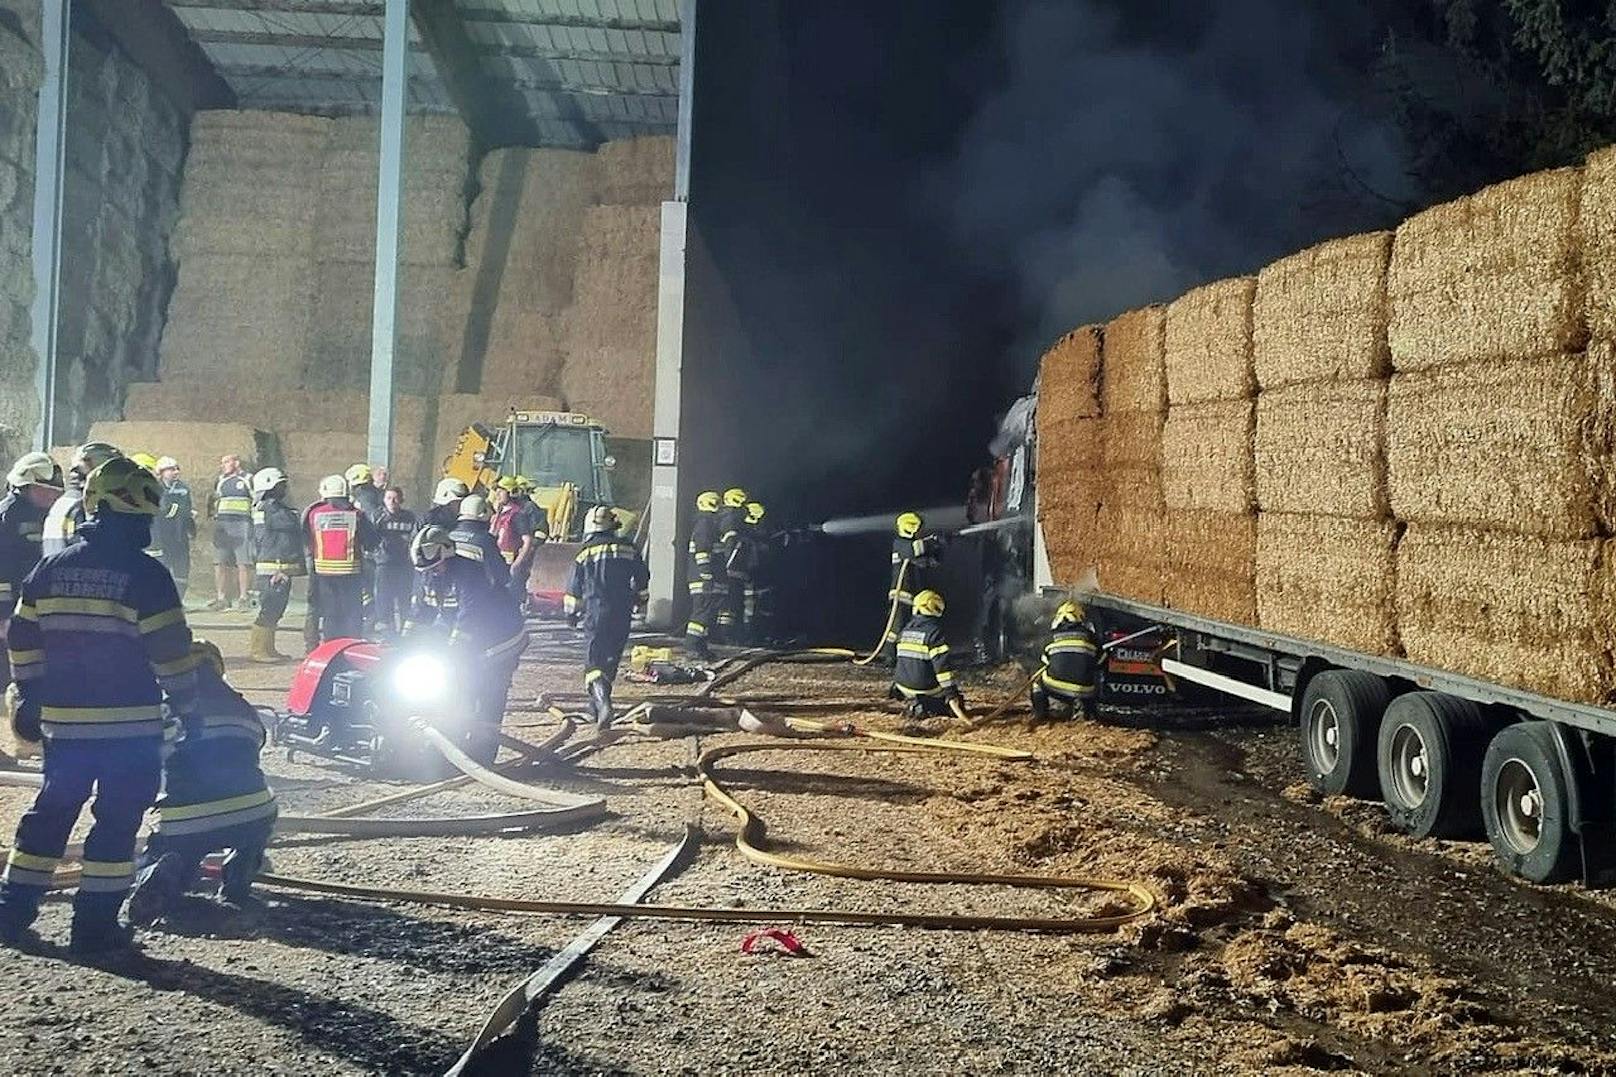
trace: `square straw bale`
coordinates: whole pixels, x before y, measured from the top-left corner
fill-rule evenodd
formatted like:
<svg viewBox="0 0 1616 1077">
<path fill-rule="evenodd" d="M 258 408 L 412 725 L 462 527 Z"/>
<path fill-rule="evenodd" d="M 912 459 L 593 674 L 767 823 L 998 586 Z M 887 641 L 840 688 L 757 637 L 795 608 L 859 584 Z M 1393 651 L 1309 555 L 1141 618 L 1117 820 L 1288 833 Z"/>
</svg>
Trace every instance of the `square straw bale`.
<svg viewBox="0 0 1616 1077">
<path fill-rule="evenodd" d="M 1078 418 L 1068 419 L 1048 419 L 1040 408 L 1037 444 L 1037 474 L 1039 482 L 1097 481 L 1103 465 L 1104 425 L 1102 420 Z"/>
<path fill-rule="evenodd" d="M 1381 378 L 1390 373 L 1390 354 L 1388 346 L 1386 280 L 1394 233 L 1382 231 L 1332 240 L 1275 262 L 1258 273 L 1253 316 L 1253 357 L 1256 378 L 1263 391 L 1307 381 Z"/>
<path fill-rule="evenodd" d="M 1165 317 L 1164 355 L 1169 405 L 1214 401 L 1241 399 L 1255 395 L 1256 384 L 1252 359 L 1252 314 L 1256 277 L 1242 277 L 1212 283 L 1190 291 L 1168 306 Z"/>
<path fill-rule="evenodd" d="M 1098 586 L 1109 593 L 1158 605 L 1163 604 L 1165 593 L 1166 549 L 1166 513 L 1160 510 L 1141 509 L 1107 500 L 1100 508 L 1098 519 Z"/>
<path fill-rule="evenodd" d="M 1403 537 L 1397 556 L 1397 627 L 1409 659 L 1419 663 L 1576 702 L 1599 703 L 1609 700 L 1612 679 L 1606 570 L 1601 541 L 1562 541 L 1453 527 L 1411 525 Z"/>
<path fill-rule="evenodd" d="M 1390 313 L 1388 336 L 1395 370 L 1412 371 L 1469 362 L 1579 351 L 1588 339 L 1577 223 L 1582 190 L 1580 169 L 1566 168 L 1527 175 L 1420 213 L 1397 228 L 1388 278 Z"/>
<path fill-rule="evenodd" d="M 1256 584 L 1256 515 L 1168 510 L 1167 517 L 1165 596 L 1167 606 L 1206 617 L 1251 626 L 1257 625 Z"/>
<path fill-rule="evenodd" d="M 1171 509 L 1245 513 L 1255 504 L 1253 440 L 1255 402 L 1248 399 L 1171 406 L 1161 434 L 1162 477 L 1166 506 Z"/>
<path fill-rule="evenodd" d="M 1101 367 L 1102 327 L 1091 325 L 1075 329 L 1060 338 L 1043 356 L 1038 383 L 1038 402 L 1041 416 L 1046 413 L 1053 419 L 1067 419 L 1100 415 L 1099 391 Z"/>
<path fill-rule="evenodd" d="M 1157 512 L 1164 510 L 1161 462 L 1161 434 L 1164 416 L 1157 412 L 1114 413 L 1099 421 L 1103 436 L 1100 477 L 1106 499 L 1115 505 Z"/>
<path fill-rule="evenodd" d="M 1398 526 L 1392 523 L 1299 514 L 1260 513 L 1256 555 L 1258 623 L 1262 628 L 1378 655 L 1398 655 L 1394 578 Z"/>
<path fill-rule="evenodd" d="M 1616 145 L 1597 152 L 1589 157 L 1585 168 L 1579 224 L 1586 278 L 1586 314 L 1592 336 L 1597 339 L 1616 340 Z"/>
<path fill-rule="evenodd" d="M 1392 512 L 1409 522 L 1460 524 L 1563 539 L 1592 537 L 1616 518 L 1611 456 L 1616 434 L 1616 363 L 1608 347 L 1588 353 L 1497 363 L 1481 363 L 1392 377 L 1388 405 L 1388 474 Z"/>
<path fill-rule="evenodd" d="M 317 173 L 335 122 L 329 118 L 250 110 L 208 110 L 195 113 L 190 128 L 190 147 L 185 164 L 186 183 L 194 176 L 211 176 L 217 172 L 232 176 L 249 176 L 256 172 L 274 173 L 286 169 L 305 169 Z"/>
<path fill-rule="evenodd" d="M 308 349 L 316 282 L 305 261 L 296 258 L 213 255 L 182 259 L 159 349 L 160 372 L 165 379 L 197 378 L 211 385 L 214 400 L 282 387 L 296 381 L 298 368 Z"/>
<path fill-rule="evenodd" d="M 472 206 L 465 261 L 475 272 L 474 303 L 498 305 L 501 317 L 509 307 L 558 315 L 571 303 L 585 215 L 595 201 L 598 182 L 596 158 L 593 154 L 551 149 L 501 149 L 486 155 L 480 168 L 480 190 Z"/>
<path fill-rule="evenodd" d="M 675 165 L 675 139 L 670 136 L 649 136 L 637 138 L 616 140 L 604 143 L 596 151 L 601 179 L 600 202 L 606 204 L 657 205 L 674 197 Z"/>
<path fill-rule="evenodd" d="M 1385 445 L 1387 383 L 1384 379 L 1306 382 L 1260 393 L 1256 405 L 1255 476 L 1257 503 L 1263 512 L 1308 513 L 1374 520 L 1386 518 L 1389 508 L 1386 480 Z"/>
<path fill-rule="evenodd" d="M 1101 494 L 1100 487 L 1093 482 L 1057 480 L 1053 483 L 1039 482 L 1037 510 L 1054 579 L 1065 586 L 1075 586 L 1096 563 L 1098 556 L 1098 516 Z"/>
<path fill-rule="evenodd" d="M 1158 305 L 1126 313 L 1109 322 L 1103 332 L 1101 394 L 1102 413 L 1106 415 L 1135 412 L 1162 412 L 1166 410 L 1167 396 L 1164 351 L 1164 307 Z"/>
</svg>

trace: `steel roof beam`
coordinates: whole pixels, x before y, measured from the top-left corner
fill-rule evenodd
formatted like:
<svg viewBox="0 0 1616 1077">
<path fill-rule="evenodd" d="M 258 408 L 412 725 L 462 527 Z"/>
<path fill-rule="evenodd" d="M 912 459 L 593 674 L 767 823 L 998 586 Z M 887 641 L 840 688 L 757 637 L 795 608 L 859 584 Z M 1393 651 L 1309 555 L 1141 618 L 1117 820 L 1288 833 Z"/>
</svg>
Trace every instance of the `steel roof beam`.
<svg viewBox="0 0 1616 1077">
<path fill-rule="evenodd" d="M 378 2 L 343 3 L 338 0 L 163 0 L 166 6 L 178 10 L 205 10 L 254 13 L 354 16 L 382 17 L 386 4 Z"/>
<path fill-rule="evenodd" d="M 477 47 L 480 53 L 487 56 L 516 59 L 566 60 L 581 62 L 616 63 L 660 67 L 674 67 L 680 63 L 679 57 L 656 54 L 601 52 L 585 52 L 536 46 L 479 43 Z"/>
<path fill-rule="evenodd" d="M 248 82 L 288 81 L 298 83 L 374 83 L 380 79 L 380 72 L 355 73 L 324 70 L 296 70 L 269 65 L 221 64 L 217 68 L 226 78 Z M 514 79 L 503 82 L 506 86 L 521 91 L 576 97 L 670 100 L 677 97 L 677 93 L 620 89 L 597 89 L 553 79 Z M 411 75 L 412 84 L 430 85 L 441 81 L 427 74 Z"/>
<path fill-rule="evenodd" d="M 538 133 L 522 97 L 501 80 L 489 76 L 481 64 L 475 44 L 470 37 L 453 0 L 413 0 L 412 19 L 451 99 L 475 137 L 485 147 L 528 144 L 537 141 Z"/>
<path fill-rule="evenodd" d="M 448 0 L 417 0 L 415 23 L 429 51 L 437 58 L 438 49 L 433 43 L 442 35 L 441 45 L 458 57 L 482 57 L 625 64 L 653 67 L 674 67 L 680 62 L 677 56 L 571 50 L 530 46 L 481 43 L 470 39 Z M 271 47 L 299 50 L 315 49 L 380 52 L 383 44 L 380 38 L 369 37 L 203 29 L 191 29 L 193 39 L 202 44 L 256 47 Z"/>
<path fill-rule="evenodd" d="M 470 8 L 459 11 L 463 21 L 494 25 L 520 25 L 580 29 L 604 29 L 630 31 L 678 33 L 681 27 L 677 21 L 649 20 L 603 16 L 599 18 L 558 14 L 530 15 L 493 8 Z M 381 17 L 385 4 L 377 2 L 344 3 L 339 0 L 162 0 L 168 7 L 179 9 L 297 14 Z"/>
</svg>

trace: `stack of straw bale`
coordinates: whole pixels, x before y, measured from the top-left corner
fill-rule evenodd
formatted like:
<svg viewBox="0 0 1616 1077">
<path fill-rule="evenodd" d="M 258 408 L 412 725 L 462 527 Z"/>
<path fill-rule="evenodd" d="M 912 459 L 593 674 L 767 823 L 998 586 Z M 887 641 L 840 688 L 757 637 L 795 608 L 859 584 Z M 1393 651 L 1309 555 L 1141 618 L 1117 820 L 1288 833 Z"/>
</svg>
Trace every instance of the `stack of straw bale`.
<svg viewBox="0 0 1616 1077">
<path fill-rule="evenodd" d="M 573 305 L 567 315 L 566 360 L 561 379 L 562 396 L 573 410 L 585 411 L 601 421 L 618 437 L 650 438 L 653 418 L 660 247 L 660 207 L 604 205 L 591 208 L 585 216 Z"/>
<path fill-rule="evenodd" d="M 608 205 L 629 205 L 656 206 L 674 197 L 675 159 L 675 139 L 670 136 L 651 136 L 608 142 L 600 146 L 596 154 L 600 171 L 600 203 Z"/>
<path fill-rule="evenodd" d="M 1247 277 L 1216 282 L 1191 291 L 1167 307 L 1164 331 L 1164 364 L 1169 405 L 1160 438 L 1163 498 L 1166 510 L 1165 602 L 1175 608 L 1244 624 L 1256 623 L 1256 596 L 1253 438 L 1255 381 L 1252 350 L 1252 304 L 1257 280 Z"/>
<path fill-rule="evenodd" d="M 1168 401 L 1164 352 L 1164 308 L 1156 306 L 1123 314 L 1108 324 L 1102 335 L 1100 398 L 1103 421 L 1101 504 L 1098 516 L 1097 571 L 1100 587 L 1121 595 L 1156 604 L 1163 603 L 1166 565 L 1166 506 L 1162 495 L 1161 436 Z"/>
<path fill-rule="evenodd" d="M 30 344 L 31 324 L 30 308 L 34 293 L 31 254 L 33 184 L 35 165 L 35 135 L 31 109 L 10 109 L 7 120 L 0 120 L 0 458 L 11 461 L 31 448 L 40 405 L 34 390 L 35 358 Z M 0 22 L 0 91 L 9 100 L 32 100 L 44 69 L 39 50 L 37 4 L 14 23 Z"/>
<path fill-rule="evenodd" d="M 1098 515 L 1101 501 L 1105 441 L 1099 403 L 1102 328 L 1085 325 L 1066 334 L 1045 353 L 1040 365 L 1037 446 L 1038 512 L 1055 579 L 1074 585 L 1096 563 Z"/>
<path fill-rule="evenodd" d="M 1386 284 L 1393 235 L 1385 232 L 1335 239 L 1272 264 L 1258 274 L 1253 317 L 1253 363 L 1260 390 L 1256 405 L 1254 479 L 1259 515 L 1256 558 L 1259 625 L 1266 628 L 1381 654 L 1398 654 L 1392 569 L 1399 527 L 1390 519 L 1386 477 L 1386 406 L 1388 365 Z"/>
<path fill-rule="evenodd" d="M 1579 220 L 1579 230 L 1584 262 L 1586 291 L 1585 306 L 1588 326 L 1593 339 L 1604 342 L 1616 342 L 1616 145 L 1592 154 L 1587 160 L 1584 175 Z"/>
</svg>

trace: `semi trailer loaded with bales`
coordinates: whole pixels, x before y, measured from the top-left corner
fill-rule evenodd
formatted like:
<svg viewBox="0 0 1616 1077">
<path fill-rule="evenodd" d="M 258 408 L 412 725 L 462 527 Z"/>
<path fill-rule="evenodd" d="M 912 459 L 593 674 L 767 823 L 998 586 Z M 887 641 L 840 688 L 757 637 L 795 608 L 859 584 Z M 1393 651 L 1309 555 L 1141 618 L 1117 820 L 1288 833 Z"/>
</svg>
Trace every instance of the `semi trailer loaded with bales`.
<svg viewBox="0 0 1616 1077">
<path fill-rule="evenodd" d="M 1276 262 L 1255 276 L 1203 286 L 1172 302 L 1071 331 L 1043 356 L 1036 397 L 1034 581 L 1042 590 L 1080 592 L 1101 615 L 1162 626 L 1164 674 L 1289 713 L 1310 781 L 1320 792 L 1383 799 L 1394 825 L 1413 836 L 1487 837 L 1506 869 L 1534 881 L 1610 882 L 1616 862 L 1616 587 L 1616 151 L 1605 150 L 1580 167 L 1530 175 L 1419 214 L 1391 232 L 1339 239 Z"/>
</svg>

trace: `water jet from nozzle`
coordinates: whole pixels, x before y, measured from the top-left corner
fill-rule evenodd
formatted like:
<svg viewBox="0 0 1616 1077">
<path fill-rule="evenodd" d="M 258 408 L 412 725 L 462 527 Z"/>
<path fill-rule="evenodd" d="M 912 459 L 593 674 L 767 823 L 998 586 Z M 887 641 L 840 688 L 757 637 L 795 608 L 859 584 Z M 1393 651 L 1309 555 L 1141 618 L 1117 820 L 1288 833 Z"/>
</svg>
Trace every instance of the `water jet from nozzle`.
<svg viewBox="0 0 1616 1077">
<path fill-rule="evenodd" d="M 902 512 L 912 510 L 900 509 L 886 513 L 858 516 L 834 518 L 818 524 L 816 529 L 828 535 L 843 536 L 871 533 L 890 533 L 894 528 L 896 517 Z M 927 530 L 934 532 L 956 531 L 967 524 L 966 509 L 962 506 L 942 506 L 917 510 L 926 522 Z"/>
</svg>

